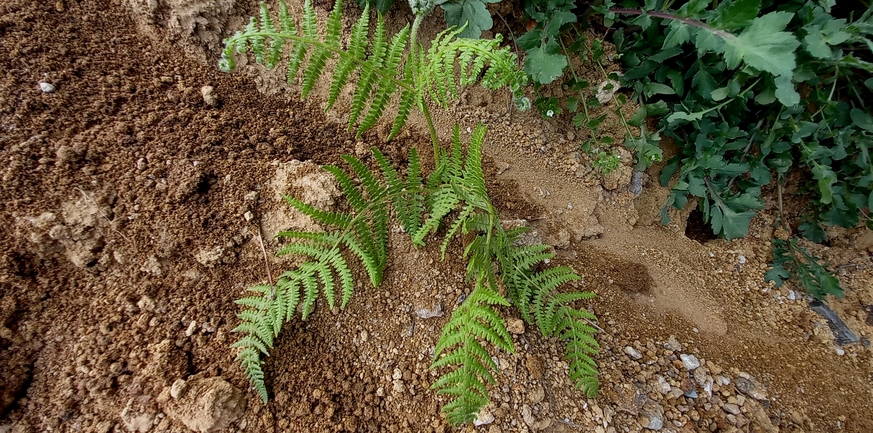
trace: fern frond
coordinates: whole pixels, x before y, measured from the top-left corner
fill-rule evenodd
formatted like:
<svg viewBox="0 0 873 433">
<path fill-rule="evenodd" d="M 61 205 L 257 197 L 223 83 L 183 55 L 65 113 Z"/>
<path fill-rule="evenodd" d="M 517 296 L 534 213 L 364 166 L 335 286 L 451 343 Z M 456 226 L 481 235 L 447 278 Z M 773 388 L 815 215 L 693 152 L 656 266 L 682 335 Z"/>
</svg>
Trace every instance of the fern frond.
<svg viewBox="0 0 873 433">
<path fill-rule="evenodd" d="M 377 85 L 375 95 L 371 102 L 371 106 L 360 126 L 357 134 L 359 138 L 363 132 L 375 125 L 376 121 L 380 119 L 391 97 L 396 91 L 398 87 L 396 77 L 401 76 L 401 64 L 403 53 L 406 47 L 409 35 L 410 28 L 406 26 L 401 31 L 394 35 L 391 42 L 388 47 L 384 63 L 380 65 L 383 73 L 390 75 L 384 78 Z M 406 106 L 405 111 L 410 109 Z"/>
<path fill-rule="evenodd" d="M 433 193 L 428 198 L 429 202 L 429 216 L 418 231 L 412 237 L 412 242 L 416 245 L 424 245 L 423 239 L 431 232 L 436 230 L 443 219 L 447 215 L 456 207 L 460 200 L 455 190 L 449 186 L 445 186 Z"/>
<path fill-rule="evenodd" d="M 460 213 L 448 230 L 440 248 L 442 260 L 444 260 L 448 246 L 451 240 L 461 227 L 465 225 L 469 217 L 476 209 L 473 205 L 467 204 Z"/>
<path fill-rule="evenodd" d="M 243 348 L 238 354 L 236 360 L 240 362 L 254 389 L 265 404 L 268 402 L 268 394 L 264 380 L 264 373 L 262 367 L 262 361 L 260 357 L 260 353 L 256 346 L 250 345 Z"/>
<path fill-rule="evenodd" d="M 250 46 L 257 62 L 271 68 L 277 65 L 284 48 L 290 51 L 287 69 L 287 80 L 291 84 L 302 68 L 301 97 L 306 98 L 322 76 L 327 63 L 332 58 L 338 58 L 336 69 L 332 72 L 326 107 L 331 109 L 357 70 L 358 78 L 354 88 L 348 126 L 351 130 L 356 124 L 358 136 L 377 123 L 399 90 L 398 108 L 389 136 L 391 140 L 404 126 L 414 105 L 424 112 L 430 98 L 442 106 L 458 96 L 460 87 L 479 82 L 488 89 L 510 86 L 516 96 L 521 96 L 521 89 L 528 77 L 518 66 L 517 58 L 507 47 L 501 48 L 499 36 L 493 40 L 457 39 L 460 29 L 447 30 L 439 34 L 427 52 L 410 46 L 411 28 L 407 26 L 388 41 L 382 16 L 378 15 L 375 32 L 369 39 L 370 55 L 367 50 L 370 23 L 368 7 L 352 27 L 349 46 L 344 49 L 340 43 L 342 2 L 337 0 L 326 22 L 324 36 L 319 34 L 317 17 L 310 0 L 304 3 L 302 21 L 296 26 L 283 0 L 279 6 L 279 26 L 274 21 L 263 3 L 258 17 L 253 17 L 245 28 L 226 40 L 219 66 L 225 71 L 231 71 L 235 65 L 234 52 L 244 55 Z M 414 53 L 404 58 L 406 51 Z"/>
<path fill-rule="evenodd" d="M 380 181 L 377 174 L 370 170 L 358 159 L 347 156 L 346 161 L 352 168 L 348 172 L 336 167 L 325 167 L 334 176 L 351 203 L 352 213 L 322 211 L 289 196 L 283 196 L 289 205 L 333 230 L 324 232 L 282 231 L 277 236 L 290 242 L 278 250 L 277 255 L 298 255 L 307 258 L 302 264 L 281 274 L 275 286 L 257 285 L 249 289 L 257 296 L 247 296 L 237 301 L 244 309 L 238 313 L 241 323 L 232 331 L 245 334 L 232 346 L 241 349 L 237 358 L 258 393 L 265 402 L 268 396 L 265 385 L 261 355 L 267 356 L 284 323 L 296 315 L 299 305 L 301 318 L 305 320 L 314 310 L 318 295 L 322 293 L 331 310 L 336 306 L 337 293 L 341 292 L 341 307 L 345 308 L 353 293 L 355 278 L 342 251 L 347 250 L 360 259 L 374 287 L 381 283 L 387 262 L 389 187 Z M 357 186 L 352 174 L 360 180 L 362 186 Z M 398 183 L 405 183 L 398 177 Z"/>
<path fill-rule="evenodd" d="M 348 49 L 349 56 L 341 56 L 334 74 L 328 96 L 327 105 L 326 109 L 330 109 L 334 105 L 342 90 L 348 82 L 351 73 L 357 68 L 357 64 L 363 61 L 366 57 L 367 40 L 369 29 L 369 3 L 367 3 L 362 14 L 352 28 L 351 37 Z"/>
<path fill-rule="evenodd" d="M 334 54 L 339 48 L 339 41 L 341 29 L 341 15 L 342 5 L 339 0 L 330 14 L 327 23 L 327 33 L 323 44 L 313 44 L 313 51 L 309 61 L 309 65 L 304 74 L 301 94 L 302 98 L 306 98 L 322 74 L 327 62 L 332 58 Z M 311 40 L 319 40 L 317 21 L 314 10 L 309 4 L 311 0 L 307 0 L 308 8 L 304 6 L 303 28 L 305 37 Z"/>
<path fill-rule="evenodd" d="M 378 19 L 375 33 L 371 40 L 371 53 L 366 62 L 366 67 L 362 69 L 360 78 L 355 88 L 351 108 L 349 121 L 348 125 L 350 129 L 357 121 L 360 115 L 363 111 L 369 98 L 373 88 L 373 84 L 377 81 L 378 75 L 376 71 L 379 66 L 383 64 L 385 54 L 388 46 L 384 21 L 382 19 Z"/>
<path fill-rule="evenodd" d="M 283 195 L 283 197 L 287 203 L 299 211 L 315 220 L 317 222 L 326 225 L 334 226 L 338 229 L 346 229 L 351 222 L 352 218 L 346 214 L 326 212 L 318 209 L 308 204 L 287 195 Z"/>
<path fill-rule="evenodd" d="M 446 367 L 455 369 L 440 377 L 431 387 L 439 393 L 450 395 L 453 399 L 442 409 L 451 423 L 456 424 L 472 421 L 480 409 L 489 402 L 486 385 L 496 383 L 492 373 L 498 368 L 480 341 L 485 341 L 507 352 L 513 352 L 512 341 L 503 321 L 494 309 L 494 305 L 508 305 L 508 301 L 492 290 L 485 284 L 486 278 L 480 274 L 474 290 L 457 309 L 443 329 L 435 350 L 435 355 L 431 368 L 439 368 Z"/>
</svg>

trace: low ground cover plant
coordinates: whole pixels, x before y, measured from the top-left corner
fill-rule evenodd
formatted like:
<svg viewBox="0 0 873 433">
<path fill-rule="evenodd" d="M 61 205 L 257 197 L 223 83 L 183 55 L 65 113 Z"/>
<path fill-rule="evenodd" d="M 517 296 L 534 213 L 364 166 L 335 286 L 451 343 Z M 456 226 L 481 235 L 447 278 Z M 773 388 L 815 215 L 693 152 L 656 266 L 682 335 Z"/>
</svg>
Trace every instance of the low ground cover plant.
<svg viewBox="0 0 873 433">
<path fill-rule="evenodd" d="M 239 350 L 237 358 L 263 401 L 268 401 L 264 364 L 284 323 L 299 315 L 306 320 L 321 297 L 330 307 L 343 307 L 352 299 L 354 283 L 349 260 L 359 261 L 374 288 L 382 282 L 382 274 L 389 261 L 388 226 L 392 213 L 417 247 L 435 236 L 442 236 L 441 252 L 444 256 L 454 236 L 463 236 L 467 278 L 473 287 L 443 328 L 431 367 L 445 371 L 431 387 L 451 400 L 441 409 L 453 424 L 472 421 L 489 400 L 487 385 L 496 383 L 497 367 L 491 357 L 493 350 L 514 351 L 514 344 L 496 307 L 514 305 L 524 319 L 545 334 L 565 342 L 570 379 L 592 397 L 599 387 L 593 356 L 599 347 L 593 337 L 595 315 L 574 306 L 576 302 L 591 298 L 594 293 L 572 289 L 579 277 L 570 267 L 545 266 L 553 256 L 548 245 L 521 245 L 516 242 L 525 228 L 505 230 L 486 190 L 481 166 L 485 127 L 477 127 L 464 150 L 457 126 L 451 146 L 444 150 L 438 139 L 428 106 L 432 101 L 443 106 L 457 97 L 459 86 L 478 83 L 489 89 L 511 88 L 519 105 L 529 104 L 521 93 L 527 77 L 517 66 L 517 56 L 499 45 L 500 40 L 472 40 L 458 37 L 464 28 L 443 31 L 426 51 L 416 40 L 420 20 L 433 9 L 434 3 L 411 1 L 416 20 L 389 39 L 380 14 L 371 30 L 369 7 L 353 26 L 346 48 L 340 42 L 342 3 L 337 1 L 321 36 L 314 10 L 307 0 L 299 24 L 281 0 L 276 21 L 265 4 L 244 30 L 227 39 L 220 67 L 232 70 L 236 55 L 252 51 L 257 62 L 272 68 L 287 60 L 289 83 L 299 76 L 303 98 L 313 89 L 329 61 L 336 60 L 327 103 L 329 110 L 346 84 L 355 86 L 349 125 L 362 133 L 384 116 L 386 107 L 396 92 L 400 94 L 390 137 L 401 131 L 411 110 L 416 108 L 427 118 L 436 168 L 425 176 L 416 150 L 411 148 L 405 174 L 395 169 L 377 148 L 371 149 L 378 167 L 371 169 L 356 157 L 343 157 L 349 168 L 324 167 L 335 177 L 349 205 L 349 211 L 334 212 L 318 209 L 291 197 L 284 197 L 291 206 L 325 226 L 326 232 L 285 231 L 278 235 L 289 242 L 277 253 L 303 256 L 306 262 L 282 274 L 277 282 L 252 286 L 253 295 L 236 301 L 245 308 L 238 314 L 242 322 L 234 331 L 243 335 L 233 346 Z"/>
<path fill-rule="evenodd" d="M 792 175 L 811 178 L 814 182 L 794 182 L 794 193 L 810 198 L 802 214 L 789 216 L 801 236 L 815 242 L 826 241 L 825 226 L 852 228 L 862 223 L 873 228 L 870 210 L 873 206 L 873 120 L 869 102 L 873 93 L 873 65 L 871 55 L 873 27 L 873 8 L 859 4 L 839 9 L 833 1 L 770 1 L 754 0 L 673 2 L 669 1 L 623 2 L 623 8 L 606 1 L 600 10 L 608 20 L 623 20 L 624 25 L 613 36 L 626 68 L 622 84 L 633 89 L 635 97 L 645 108 L 656 102 L 670 106 L 658 125 L 661 133 L 674 139 L 681 149 L 660 173 L 662 186 L 675 181 L 661 218 L 667 223 L 667 206 L 683 208 L 693 196 L 716 235 L 731 239 L 746 236 L 751 219 L 764 207 L 764 191 L 774 184 L 784 185 Z M 843 294 L 836 279 L 807 278 L 824 270 L 806 266 L 782 266 L 788 263 L 808 262 L 806 252 L 793 240 L 784 245 L 777 241 L 774 250 L 774 271 L 767 275 L 780 285 L 785 278 L 794 278 L 814 297 Z"/>
</svg>

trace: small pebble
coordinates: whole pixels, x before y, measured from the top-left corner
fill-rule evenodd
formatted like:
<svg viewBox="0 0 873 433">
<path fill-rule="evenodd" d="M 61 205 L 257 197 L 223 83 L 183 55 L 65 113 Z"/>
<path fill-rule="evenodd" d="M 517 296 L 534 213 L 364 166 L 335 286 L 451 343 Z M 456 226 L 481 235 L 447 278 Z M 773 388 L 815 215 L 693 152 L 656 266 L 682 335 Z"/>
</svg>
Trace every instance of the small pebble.
<svg viewBox="0 0 873 433">
<path fill-rule="evenodd" d="M 700 361 L 694 355 L 688 354 L 681 354 L 680 357 L 682 362 L 687 371 L 692 371 L 699 367 L 700 367 Z"/>
<path fill-rule="evenodd" d="M 173 399 L 178 399 L 182 397 L 186 394 L 187 390 L 187 384 L 185 380 L 181 379 L 177 379 L 171 386 L 170 394 Z"/>
<path fill-rule="evenodd" d="M 627 354 L 633 358 L 638 360 L 642 358 L 642 354 L 631 346 L 627 346 L 624 350 L 626 354 Z"/>
<path fill-rule="evenodd" d="M 55 86 L 49 83 L 45 82 L 39 82 L 39 84 L 40 88 L 43 93 L 52 93 L 56 91 L 56 90 Z"/>
</svg>

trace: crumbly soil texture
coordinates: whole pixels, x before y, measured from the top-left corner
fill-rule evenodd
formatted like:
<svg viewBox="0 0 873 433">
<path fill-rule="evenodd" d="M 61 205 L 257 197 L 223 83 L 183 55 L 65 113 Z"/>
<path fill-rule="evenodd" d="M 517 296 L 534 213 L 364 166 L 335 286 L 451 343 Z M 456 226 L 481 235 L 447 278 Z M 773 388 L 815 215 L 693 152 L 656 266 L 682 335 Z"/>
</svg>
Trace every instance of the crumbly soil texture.
<svg viewBox="0 0 873 433">
<path fill-rule="evenodd" d="M 630 193 L 632 155 L 621 150 L 622 168 L 604 177 L 580 148 L 588 132 L 573 129 L 567 120 L 510 111 L 508 95 L 469 89 L 455 106 L 436 112 L 437 127 L 445 139 L 457 123 L 464 139 L 478 122 L 489 126 L 485 166 L 489 191 L 504 220 L 531 226 L 531 237 L 556 246 L 556 263 L 571 266 L 584 278 L 577 287 L 597 293 L 596 299 L 577 305 L 598 314 L 600 396 L 587 399 L 568 379 L 561 343 L 519 323 L 516 309 L 501 310 L 514 333 L 515 352 L 493 352 L 500 369 L 490 401 L 475 424 L 452 428 L 439 412 L 446 400 L 428 388 L 442 372 L 428 370 L 442 325 L 470 289 L 458 239 L 443 261 L 435 245 L 415 249 L 398 229 L 392 233 L 386 281 L 374 289 L 356 268 L 360 282 L 347 308 L 332 311 L 321 300 L 313 317 L 287 323 L 265 365 L 271 401 L 263 406 L 235 361 L 236 303 L 250 285 L 264 283 L 294 265 L 294 258 L 276 258 L 278 229 L 317 227 L 285 206 L 279 194 L 292 194 L 324 208 L 345 206 L 335 186 L 319 165 L 342 164 L 341 154 L 355 154 L 372 166 L 367 149 L 376 145 L 400 168 L 414 146 L 427 156 L 431 147 L 420 118 L 396 140 L 384 143 L 384 125 L 358 139 L 345 129 L 345 105 L 325 113 L 320 93 L 301 103 L 298 84 L 245 61 L 234 75 L 216 69 L 222 39 L 243 25 L 258 5 L 244 0 L 177 0 L 47 1 L 6 0 L 0 3 L 0 377 L 0 432 L 401 432 L 479 431 L 484 432 L 873 432 L 873 266 L 870 230 L 832 230 L 828 246 L 809 245 L 838 273 L 847 295 L 827 302 L 859 340 L 839 346 L 826 319 L 814 312 L 798 287 L 776 288 L 764 281 L 777 212 L 773 201 L 752 223 L 749 237 L 731 242 L 708 238 L 691 209 L 670 211 L 671 224 L 662 226 L 658 214 L 668 191 L 657 184 L 657 166 L 642 176 L 642 194 Z M 505 1 L 491 6 L 510 27 L 524 23 L 518 6 Z M 412 19 L 408 7 L 399 4 L 386 18 L 393 29 Z M 436 13 L 422 28 L 424 41 L 445 25 Z M 580 66 L 579 73 L 595 84 L 605 78 Z M 623 137 L 621 125 L 612 117 L 602 126 Z M 319 17 L 328 14 L 324 2 L 317 2 Z M 788 196 L 785 209 L 800 209 Z M 352 4 L 347 20 L 361 12 Z"/>
</svg>

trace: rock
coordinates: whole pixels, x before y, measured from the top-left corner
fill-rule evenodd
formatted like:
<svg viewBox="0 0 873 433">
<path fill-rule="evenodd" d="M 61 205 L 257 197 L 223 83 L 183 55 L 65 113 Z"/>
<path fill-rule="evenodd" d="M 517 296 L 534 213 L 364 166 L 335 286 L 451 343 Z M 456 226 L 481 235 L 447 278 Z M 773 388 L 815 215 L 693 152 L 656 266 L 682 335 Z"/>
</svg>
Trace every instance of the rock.
<svg viewBox="0 0 873 433">
<path fill-rule="evenodd" d="M 200 433 L 210 433 L 228 427 L 245 413 L 246 404 L 245 393 L 231 385 L 221 377 L 204 378 L 192 377 L 186 383 L 187 392 L 178 399 L 171 398 L 171 388 L 165 388 L 158 398 L 164 412 L 171 418 L 183 424 L 191 430 Z"/>
<path fill-rule="evenodd" d="M 191 337 L 196 331 L 197 324 L 196 320 L 192 320 L 187 328 L 185 333 L 186 337 Z"/>
<path fill-rule="evenodd" d="M 52 93 L 56 91 L 56 87 L 53 85 L 47 82 L 41 81 L 40 83 L 39 81 L 39 86 L 42 92 L 45 93 Z"/>
<path fill-rule="evenodd" d="M 181 379 L 177 379 L 172 385 L 170 391 L 170 396 L 174 399 L 178 399 L 184 397 L 187 391 L 187 384 L 185 380 Z"/>
<path fill-rule="evenodd" d="M 682 350 L 682 346 L 678 341 L 674 335 L 670 335 L 670 336 L 667 341 L 664 345 L 665 348 L 674 351 L 680 351 Z"/>
<path fill-rule="evenodd" d="M 417 316 L 422 319 L 426 319 L 443 316 L 443 308 L 441 302 L 437 302 L 429 308 L 426 307 L 418 308 L 415 311 Z"/>
<path fill-rule="evenodd" d="M 531 389 L 529 396 L 528 395 L 529 399 L 532 404 L 537 404 L 543 401 L 545 396 L 544 388 L 540 384 Z"/>
<path fill-rule="evenodd" d="M 151 413 L 146 412 L 134 407 L 134 399 L 130 399 L 120 415 L 121 420 L 127 430 L 131 432 L 137 432 L 144 433 L 150 431 L 154 425 L 155 415 Z"/>
<path fill-rule="evenodd" d="M 219 263 L 223 257 L 224 253 L 224 248 L 218 246 L 211 248 L 205 248 L 198 251 L 194 256 L 196 261 L 204 266 L 208 267 L 212 267 Z"/>
<path fill-rule="evenodd" d="M 626 346 L 624 350 L 625 353 L 634 359 L 638 360 L 642 358 L 642 354 L 631 346 Z"/>
<path fill-rule="evenodd" d="M 736 389 L 744 394 L 757 400 L 768 400 L 768 396 L 766 388 L 749 375 L 744 373 L 740 373 L 740 377 L 738 377 L 734 380 Z"/>
<path fill-rule="evenodd" d="M 756 423 L 762 432 L 769 433 L 774 433 L 779 432 L 779 427 L 773 425 L 771 420 L 764 409 L 764 408 L 759 406 L 756 410 L 751 413 L 751 419 Z"/>
<path fill-rule="evenodd" d="M 658 379 L 658 383 L 656 388 L 660 393 L 665 395 L 669 393 L 671 390 L 671 386 L 666 380 L 663 376 L 659 376 Z"/>
<path fill-rule="evenodd" d="M 642 182 L 643 172 L 634 170 L 632 174 L 631 182 L 629 186 L 629 191 L 635 195 L 641 195 L 643 187 Z"/>
<path fill-rule="evenodd" d="M 532 412 L 530 406 L 526 405 L 523 405 L 521 413 L 523 421 L 530 427 L 531 427 L 535 424 L 535 420 L 532 414 Z"/>
<path fill-rule="evenodd" d="M 539 356 L 535 355 L 528 355 L 525 364 L 532 378 L 538 380 L 542 378 L 544 373 L 545 366 L 545 362 L 543 358 Z"/>
<path fill-rule="evenodd" d="M 680 358 L 684 366 L 688 371 L 692 371 L 699 367 L 700 363 L 696 356 L 689 354 L 680 354 Z"/>
<path fill-rule="evenodd" d="M 633 174 L 633 168 L 626 166 L 622 166 L 616 169 L 603 176 L 602 185 L 604 189 L 611 191 L 630 185 Z"/>
<path fill-rule="evenodd" d="M 513 319 L 509 321 L 507 327 L 507 331 L 511 333 L 511 334 L 520 335 L 525 332 L 525 328 L 524 321 L 520 319 Z"/>
<path fill-rule="evenodd" d="M 723 406 L 724 411 L 731 414 L 737 415 L 741 413 L 739 406 L 735 404 L 728 403 Z"/>
<path fill-rule="evenodd" d="M 491 424 L 495 421 L 495 416 L 489 411 L 484 409 L 479 412 L 476 419 L 473 422 L 474 426 L 479 426 Z"/>
<path fill-rule="evenodd" d="M 205 103 L 210 106 L 215 107 L 219 105 L 219 100 L 214 90 L 214 86 L 203 86 L 201 89 L 201 94 Z"/>
<path fill-rule="evenodd" d="M 143 311 L 149 312 L 153 312 L 156 308 L 156 304 L 154 300 L 147 296 L 143 296 L 137 303 L 138 308 Z"/>
<path fill-rule="evenodd" d="M 607 79 L 599 84 L 596 93 L 596 97 L 600 104 L 605 104 L 610 101 L 615 93 L 621 86 L 619 82 L 612 79 Z"/>
<path fill-rule="evenodd" d="M 639 422 L 649 430 L 658 431 L 664 426 L 664 407 L 653 400 L 649 399 L 640 411 L 642 418 Z"/>
<path fill-rule="evenodd" d="M 707 372 L 705 368 L 696 368 L 693 373 L 693 377 L 697 385 L 703 387 L 706 383 L 709 378 Z"/>
</svg>

